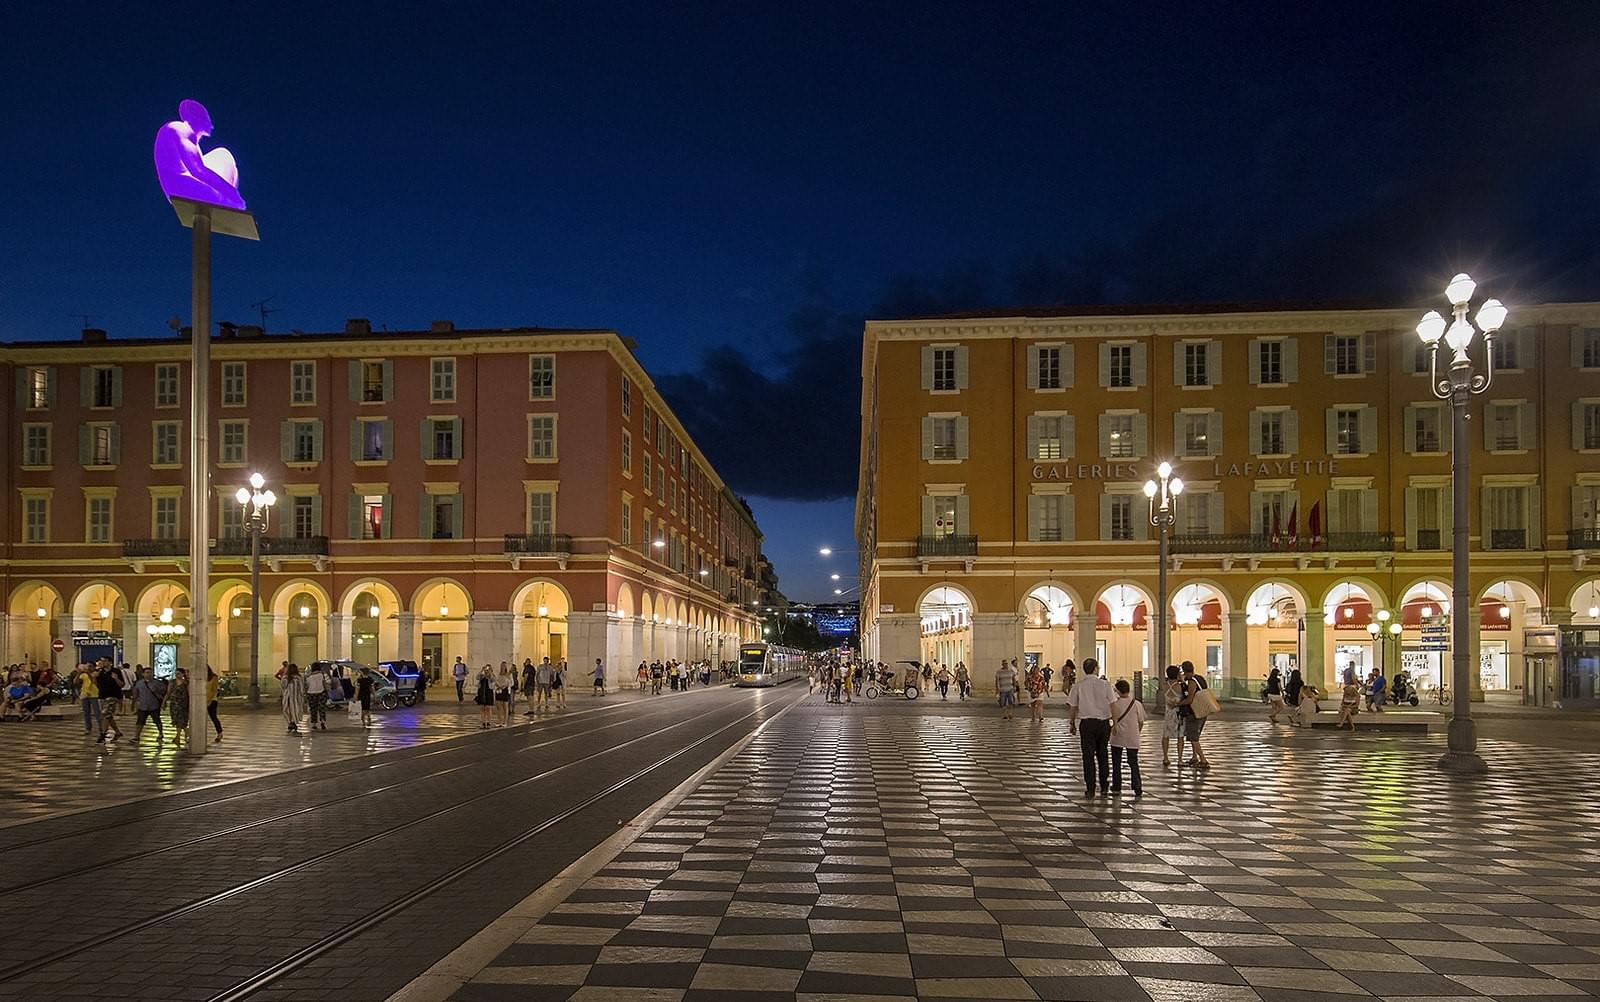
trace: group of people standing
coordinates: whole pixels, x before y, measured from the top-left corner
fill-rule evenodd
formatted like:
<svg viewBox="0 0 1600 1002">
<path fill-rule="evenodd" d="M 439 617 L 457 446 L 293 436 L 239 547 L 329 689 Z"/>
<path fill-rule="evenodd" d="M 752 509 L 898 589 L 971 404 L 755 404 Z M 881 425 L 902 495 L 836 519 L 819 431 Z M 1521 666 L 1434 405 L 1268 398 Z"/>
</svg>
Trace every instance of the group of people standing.
<svg viewBox="0 0 1600 1002">
<path fill-rule="evenodd" d="M 95 736 L 96 743 L 113 744 L 123 736 L 117 719 L 131 708 L 134 715 L 134 742 L 139 742 L 147 724 L 153 724 L 159 745 L 167 740 L 163 716 L 172 726 L 174 745 L 181 746 L 189 732 L 190 682 L 187 670 L 178 667 L 171 679 L 158 679 L 153 669 L 141 665 L 115 664 L 109 659 L 101 659 L 93 664 L 79 664 L 68 678 L 68 688 L 81 710 L 85 736 Z M 206 690 L 207 710 L 219 743 L 222 739 L 222 727 L 217 714 L 218 675 L 208 668 Z"/>
<path fill-rule="evenodd" d="M 696 681 L 703 686 L 711 685 L 713 671 L 711 663 L 707 660 L 691 663 L 681 662 L 671 659 L 664 662 L 658 660 L 649 662 L 641 661 L 636 671 L 638 691 L 642 693 L 648 689 L 653 694 L 660 694 L 665 686 L 672 691 L 688 691 Z"/>
</svg>

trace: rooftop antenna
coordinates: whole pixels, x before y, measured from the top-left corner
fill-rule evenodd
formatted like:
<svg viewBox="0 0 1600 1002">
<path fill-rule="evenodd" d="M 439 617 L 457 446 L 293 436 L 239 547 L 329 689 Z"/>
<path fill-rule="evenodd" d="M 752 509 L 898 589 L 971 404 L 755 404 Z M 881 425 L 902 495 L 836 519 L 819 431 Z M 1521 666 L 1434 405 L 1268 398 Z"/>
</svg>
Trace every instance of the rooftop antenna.
<svg viewBox="0 0 1600 1002">
<path fill-rule="evenodd" d="M 79 329 L 88 329 L 90 319 L 98 319 L 101 315 L 82 313 L 70 313 L 66 316 L 80 320 Z"/>
<path fill-rule="evenodd" d="M 267 304 L 271 302 L 274 296 L 268 296 L 261 300 L 251 304 L 251 308 L 257 311 L 260 317 L 262 330 L 264 334 L 267 329 L 267 318 L 270 314 L 275 313 L 280 311 L 280 309 L 269 309 Z"/>
</svg>

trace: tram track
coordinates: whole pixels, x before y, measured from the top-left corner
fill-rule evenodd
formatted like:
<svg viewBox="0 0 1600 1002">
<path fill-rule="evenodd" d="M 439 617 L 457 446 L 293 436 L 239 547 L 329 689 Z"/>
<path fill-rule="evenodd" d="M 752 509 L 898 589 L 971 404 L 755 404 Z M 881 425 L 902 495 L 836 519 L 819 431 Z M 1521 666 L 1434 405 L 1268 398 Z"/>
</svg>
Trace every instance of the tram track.
<svg viewBox="0 0 1600 1002">
<path fill-rule="evenodd" d="M 507 793 L 525 788 L 530 784 L 695 723 L 711 715 L 729 711 L 725 703 L 663 727 L 649 729 L 645 733 L 522 778 L 316 854 L 286 866 L 62 947 L 0 969 L 0 983 L 7 982 L 105 945 L 272 884 L 350 853 Z M 685 747 L 692 748 L 763 711 L 759 704 L 756 709 Z M 626 782 L 632 782 L 667 763 L 664 758 L 634 773 Z M 511 751 L 529 750 L 561 741 L 578 735 L 570 735 Z M 617 724 L 640 723 L 636 717 Z M 562 819 L 581 808 L 562 813 Z"/>
</svg>

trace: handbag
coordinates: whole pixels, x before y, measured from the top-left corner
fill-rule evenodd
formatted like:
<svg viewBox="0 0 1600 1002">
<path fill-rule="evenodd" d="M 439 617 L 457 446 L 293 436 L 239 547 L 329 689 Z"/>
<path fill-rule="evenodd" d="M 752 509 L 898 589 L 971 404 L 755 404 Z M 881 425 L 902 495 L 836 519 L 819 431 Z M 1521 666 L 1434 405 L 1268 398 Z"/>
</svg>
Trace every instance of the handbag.
<svg viewBox="0 0 1600 1002">
<path fill-rule="evenodd" d="M 1220 702 L 1216 696 L 1208 689 L 1202 687 L 1193 697 L 1190 705 L 1190 709 L 1196 717 L 1202 719 L 1221 709 Z"/>
</svg>

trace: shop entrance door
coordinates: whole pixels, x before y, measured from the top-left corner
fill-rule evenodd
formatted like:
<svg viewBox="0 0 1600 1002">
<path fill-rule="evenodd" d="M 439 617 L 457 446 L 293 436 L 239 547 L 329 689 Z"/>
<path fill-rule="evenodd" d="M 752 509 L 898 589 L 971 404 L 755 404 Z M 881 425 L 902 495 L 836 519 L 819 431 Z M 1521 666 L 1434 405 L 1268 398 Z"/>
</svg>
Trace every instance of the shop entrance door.
<svg viewBox="0 0 1600 1002">
<path fill-rule="evenodd" d="M 1353 679 L 1358 685 L 1363 683 L 1374 664 L 1371 643 L 1361 644 L 1342 643 L 1335 645 L 1332 677 L 1336 685 L 1342 686 Z"/>
<path fill-rule="evenodd" d="M 431 678 L 436 676 L 443 661 L 443 635 L 438 633 L 423 633 L 421 643 L 422 663 L 420 667 L 426 670 Z"/>
<path fill-rule="evenodd" d="M 1508 668 L 1508 643 L 1503 640 L 1480 640 L 1480 687 L 1486 691 L 1504 691 L 1509 689 Z"/>
</svg>

